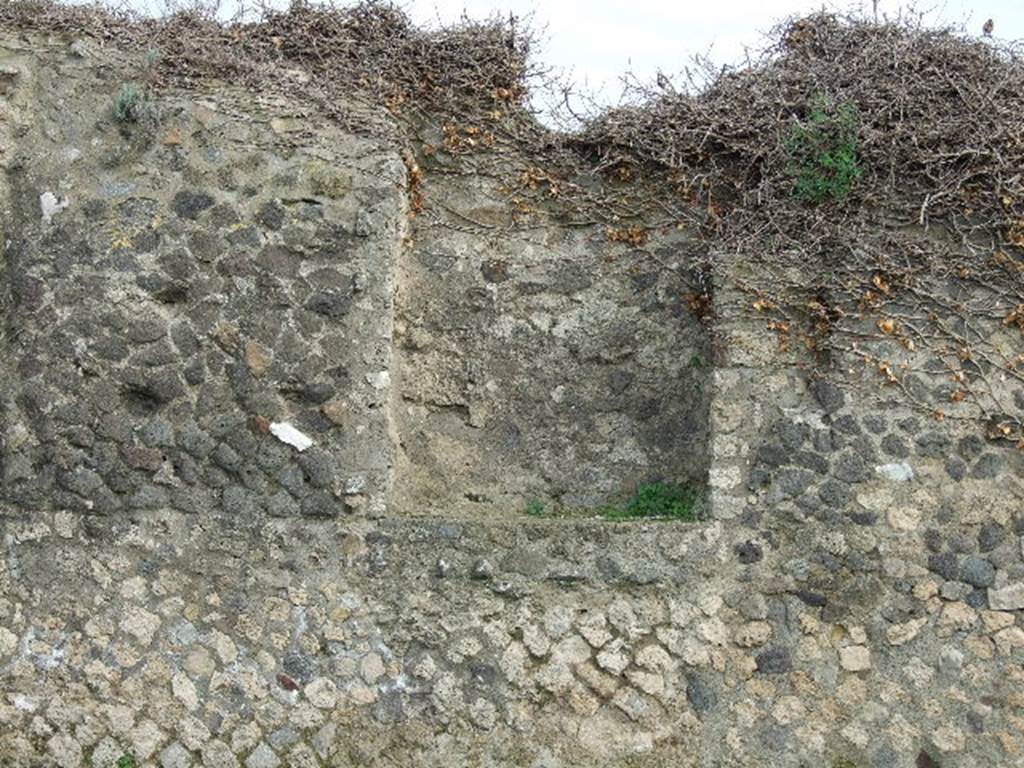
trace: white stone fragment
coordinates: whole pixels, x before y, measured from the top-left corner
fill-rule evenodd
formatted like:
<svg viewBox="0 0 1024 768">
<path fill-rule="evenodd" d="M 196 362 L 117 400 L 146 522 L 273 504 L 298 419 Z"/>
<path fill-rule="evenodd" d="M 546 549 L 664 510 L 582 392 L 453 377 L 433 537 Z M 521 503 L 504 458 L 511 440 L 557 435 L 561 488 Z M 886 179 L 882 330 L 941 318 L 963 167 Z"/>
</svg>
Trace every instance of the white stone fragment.
<svg viewBox="0 0 1024 768">
<path fill-rule="evenodd" d="M 910 465 L 904 462 L 898 463 L 889 463 L 875 466 L 876 473 L 889 480 L 899 482 L 906 482 L 914 479 L 914 473 Z"/>
<path fill-rule="evenodd" d="M 297 450 L 301 452 L 307 449 L 313 445 L 313 440 L 297 429 L 292 424 L 285 422 L 275 422 L 270 424 L 270 432 L 281 441 L 293 447 Z"/>
<path fill-rule="evenodd" d="M 68 197 L 61 197 L 59 198 L 50 191 L 46 191 L 40 195 L 39 199 L 43 222 L 47 224 L 51 223 L 53 217 L 71 205 Z"/>
</svg>

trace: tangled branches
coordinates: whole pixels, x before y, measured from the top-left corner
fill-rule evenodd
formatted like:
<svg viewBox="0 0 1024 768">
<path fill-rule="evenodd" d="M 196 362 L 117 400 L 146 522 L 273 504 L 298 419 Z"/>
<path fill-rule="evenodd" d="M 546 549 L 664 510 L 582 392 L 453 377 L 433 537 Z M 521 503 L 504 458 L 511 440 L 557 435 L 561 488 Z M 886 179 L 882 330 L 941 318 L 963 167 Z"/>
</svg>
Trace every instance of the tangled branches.
<svg viewBox="0 0 1024 768">
<path fill-rule="evenodd" d="M 755 65 L 724 73 L 700 93 L 655 93 L 639 107 L 612 111 L 587 126 L 579 140 L 602 157 L 654 163 L 692 180 L 689 186 L 721 199 L 740 215 L 735 222 L 747 229 L 751 213 L 770 211 L 775 235 L 800 239 L 809 213 L 792 201 L 793 181 L 787 170 L 787 143 L 795 131 L 809 123 L 820 98 L 855 110 L 859 122 L 858 151 L 864 174 L 855 188 L 856 217 L 879 216 L 894 224 L 941 222 L 1017 245 L 1024 207 L 1024 61 L 1017 50 L 965 39 L 948 30 L 935 31 L 891 23 L 878 24 L 819 14 L 790 23 L 777 31 L 777 41 Z"/>
</svg>

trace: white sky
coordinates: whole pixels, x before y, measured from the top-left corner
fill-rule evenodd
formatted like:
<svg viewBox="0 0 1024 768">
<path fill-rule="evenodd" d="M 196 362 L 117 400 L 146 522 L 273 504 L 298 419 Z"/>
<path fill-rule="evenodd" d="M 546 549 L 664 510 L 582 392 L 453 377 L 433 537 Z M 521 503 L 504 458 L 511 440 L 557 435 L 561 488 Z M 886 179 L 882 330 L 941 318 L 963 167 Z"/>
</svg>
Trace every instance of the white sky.
<svg viewBox="0 0 1024 768">
<path fill-rule="evenodd" d="M 615 101 L 621 93 L 621 75 L 629 70 L 644 80 L 652 80 L 659 70 L 669 75 L 679 73 L 694 55 L 706 55 L 717 64 L 742 62 L 746 48 L 757 49 L 772 26 L 787 17 L 822 9 L 842 11 L 872 8 L 871 0 L 848 2 L 813 0 L 705 0 L 696 3 L 667 0 L 592 0 L 585 2 L 518 0 L 406 0 L 401 4 L 418 23 L 457 20 L 463 11 L 473 17 L 512 12 L 520 16 L 532 16 L 537 27 L 543 29 L 540 60 L 596 93 L 601 102 Z M 916 4 L 929 24 L 964 25 L 970 33 L 979 34 L 988 17 L 995 21 L 995 36 L 1004 39 L 1024 39 L 1024 0 L 933 0 Z M 878 0 L 878 15 L 897 16 L 906 5 L 895 0 Z"/>
<path fill-rule="evenodd" d="M 697 3 L 668 0 L 596 0 L 567 2 L 560 0 L 398 0 L 415 21 L 428 26 L 456 21 L 465 13 L 477 19 L 496 13 L 532 17 L 534 27 L 541 30 L 541 45 L 536 54 L 540 62 L 573 81 L 603 104 L 615 103 L 621 94 L 621 76 L 628 71 L 649 82 L 660 71 L 670 75 L 679 74 L 694 55 L 706 55 L 717 64 L 742 62 L 746 47 L 757 49 L 771 26 L 789 16 L 826 8 L 839 11 L 873 8 L 870 0 L 703 0 Z M 990 17 L 995 21 L 995 37 L 1007 40 L 1024 40 L 1024 0 L 918 0 L 916 7 L 930 24 L 964 25 L 971 34 L 980 34 L 982 24 Z M 897 16 L 907 4 L 897 0 L 878 0 L 878 15 Z M 159 7 L 169 0 L 127 0 L 141 10 Z M 239 0 L 219 0 L 223 11 L 229 14 Z M 285 8 L 289 0 L 269 0 L 273 4 Z"/>
</svg>

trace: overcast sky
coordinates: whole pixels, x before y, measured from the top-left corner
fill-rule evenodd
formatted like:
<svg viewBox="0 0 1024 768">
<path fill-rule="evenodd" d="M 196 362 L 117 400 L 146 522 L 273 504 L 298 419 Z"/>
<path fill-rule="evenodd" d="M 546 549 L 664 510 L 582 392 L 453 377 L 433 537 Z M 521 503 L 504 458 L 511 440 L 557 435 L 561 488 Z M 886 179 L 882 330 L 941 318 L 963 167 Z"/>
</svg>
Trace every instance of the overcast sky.
<svg viewBox="0 0 1024 768">
<path fill-rule="evenodd" d="M 775 23 L 789 16 L 825 8 L 840 10 L 863 8 L 872 11 L 871 2 L 857 3 L 811 0 L 706 0 L 694 3 L 669 0 L 592 0 L 584 2 L 521 0 L 408 0 L 402 4 L 419 23 L 456 20 L 464 10 L 475 17 L 497 11 L 533 16 L 537 25 L 545 28 L 541 60 L 566 72 L 612 99 L 620 92 L 617 83 L 623 72 L 632 71 L 649 79 L 659 71 L 678 73 L 693 54 L 707 54 L 719 64 L 741 61 L 746 47 L 757 47 L 763 36 Z M 987 18 L 994 18 L 996 36 L 1015 39 L 1024 38 L 1024 0 L 934 0 L 917 4 L 932 24 L 964 24 L 968 31 L 978 34 Z M 878 14 L 898 15 L 904 4 L 889 0 L 878 0 Z"/>
<path fill-rule="evenodd" d="M 718 64 L 739 63 L 746 48 L 758 48 L 766 31 L 783 18 L 827 7 L 831 10 L 872 9 L 871 1 L 810 0 L 704 0 L 696 4 L 674 0 L 593 0 L 568 2 L 556 0 L 401 0 L 399 4 L 419 23 L 427 25 L 457 21 L 463 13 L 479 18 L 495 13 L 532 17 L 534 26 L 542 30 L 538 60 L 581 85 L 604 104 L 616 102 L 621 93 L 621 77 L 627 70 L 648 81 L 659 72 L 678 74 L 694 55 L 707 55 Z M 916 6 L 930 23 L 964 25 L 969 32 L 979 35 L 984 21 L 993 18 L 996 38 L 1024 39 L 1024 0 L 921 0 Z M 899 0 L 878 0 L 878 14 L 895 16 L 907 5 Z M 168 0 L 128 0 L 141 9 L 159 7 Z M 228 14 L 238 0 L 220 0 L 224 12 Z M 273 4 L 286 7 L 289 0 L 270 0 Z"/>
</svg>

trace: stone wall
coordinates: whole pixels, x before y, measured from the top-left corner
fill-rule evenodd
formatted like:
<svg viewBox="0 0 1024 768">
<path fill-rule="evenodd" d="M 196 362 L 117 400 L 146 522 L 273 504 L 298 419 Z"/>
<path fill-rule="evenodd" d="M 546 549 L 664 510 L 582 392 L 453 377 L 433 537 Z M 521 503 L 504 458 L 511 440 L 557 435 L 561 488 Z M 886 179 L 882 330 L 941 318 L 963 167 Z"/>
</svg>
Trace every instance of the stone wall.
<svg viewBox="0 0 1024 768">
<path fill-rule="evenodd" d="M 404 168 L 393 152 L 344 134 L 284 103 L 259 103 L 229 89 L 160 99 L 159 122 L 117 123 L 111 107 L 128 72 L 97 60 L 98 51 L 12 42 L 5 52 L 6 65 L 19 73 L 6 99 L 3 274 L 7 289 L 3 311 L 7 347 L 2 499 L 25 508 L 53 505 L 96 514 L 171 508 L 188 513 L 221 512 L 232 517 L 336 515 L 347 506 L 383 509 L 390 480 L 391 448 L 388 410 L 393 272 L 403 233 Z M 289 423 L 313 439 L 314 446 L 301 454 L 266 434 L 274 423 Z"/>
<path fill-rule="evenodd" d="M 412 218 L 400 148 L 343 133 L 302 106 L 218 86 L 159 96 L 160 121 L 119 125 L 109 109 L 132 64 L 88 44 L 5 34 L 0 47 L 3 260 L 0 264 L 0 764 L 16 766 L 622 766 L 1006 766 L 1023 764 L 1024 457 L 986 442 L 973 424 L 930 420 L 882 387 L 850 388 L 764 327 L 735 285 L 751 264 L 734 256 L 717 259 L 713 330 L 684 311 L 675 269 L 695 243 L 672 231 L 637 249 L 609 242 L 598 229 L 558 227 L 513 235 L 486 179 L 427 179 L 427 210 Z M 595 507 L 647 478 L 704 479 L 711 488 L 711 516 L 694 524 L 529 518 L 520 513 L 530 498 Z M 303 451 L 279 438 L 286 423 L 313 442 Z M 940 372 L 920 392 L 943 397 Z M 853 371 L 856 360 L 833 360 L 834 370 Z"/>
</svg>

